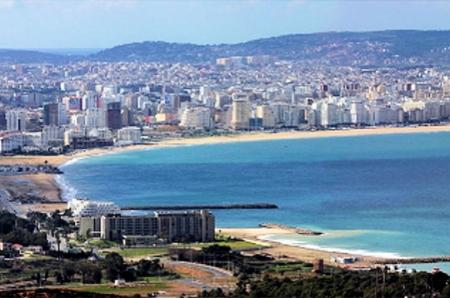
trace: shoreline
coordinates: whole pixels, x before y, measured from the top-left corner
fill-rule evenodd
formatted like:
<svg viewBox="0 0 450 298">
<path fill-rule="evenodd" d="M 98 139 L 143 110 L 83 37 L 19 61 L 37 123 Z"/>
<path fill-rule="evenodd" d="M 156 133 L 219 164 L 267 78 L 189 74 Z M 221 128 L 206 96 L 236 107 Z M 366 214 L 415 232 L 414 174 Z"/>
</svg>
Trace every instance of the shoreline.
<svg viewBox="0 0 450 298">
<path fill-rule="evenodd" d="M 450 123 L 445 125 L 427 126 L 415 126 L 393 127 L 389 126 L 364 128 L 356 128 L 337 130 L 299 131 L 267 132 L 246 132 L 229 135 L 166 139 L 158 142 L 139 144 L 120 147 L 92 148 L 68 154 L 52 156 L 32 156 L 33 160 L 28 156 L 18 156 L 10 160 L 25 161 L 31 164 L 42 163 L 46 160 L 51 164 L 59 167 L 63 167 L 82 159 L 109 154 L 117 154 L 136 151 L 140 151 L 169 148 L 174 147 L 208 145 L 250 142 L 272 141 L 279 140 L 293 140 L 323 138 L 346 137 L 357 137 L 402 134 L 429 133 L 435 133 L 450 132 Z M 59 182 L 56 178 L 54 183 L 60 194 L 60 203 L 68 201 L 63 198 L 65 190 L 61 184 L 62 177 Z"/>
<path fill-rule="evenodd" d="M 330 266 L 354 270 L 364 270 L 370 268 L 377 268 L 392 265 L 406 266 L 411 265 L 431 265 L 441 263 L 450 265 L 450 256 L 441 255 L 439 256 L 401 256 L 396 253 L 370 251 L 359 249 L 342 249 L 330 247 L 323 247 L 305 242 L 304 244 L 295 244 L 290 241 L 285 242 L 281 239 L 270 239 L 270 237 L 283 235 L 290 236 L 296 234 L 291 231 L 280 228 L 216 228 L 216 232 L 220 235 L 240 239 L 262 246 L 257 250 L 253 250 L 251 254 L 267 254 L 276 259 L 288 259 L 312 263 L 318 259 L 323 259 L 324 263 Z M 336 262 L 340 258 L 350 258 L 355 261 L 349 263 Z M 310 237 L 322 237 L 320 236 L 307 236 Z"/>
<path fill-rule="evenodd" d="M 312 247 L 308 244 L 300 245 L 287 244 L 280 241 L 272 240 L 265 238 L 275 235 L 294 235 L 291 231 L 279 228 L 216 228 L 219 234 L 228 236 L 250 242 L 262 246 L 255 254 L 265 253 L 279 259 L 289 259 L 302 261 L 311 263 L 318 259 L 323 259 L 324 263 L 330 266 L 352 269 L 359 269 L 377 267 L 381 261 L 387 261 L 394 258 L 384 256 L 384 257 L 373 255 L 368 252 L 365 254 L 358 254 L 356 249 L 355 253 L 339 251 L 339 249 L 328 249 L 320 247 Z M 332 258 L 357 258 L 356 262 L 349 264 L 343 264 L 332 261 Z M 319 236 L 307 236 L 310 237 L 321 237 Z"/>
<path fill-rule="evenodd" d="M 132 145 L 120 147 L 111 147 L 87 149 L 68 154 L 56 155 L 24 155 L 6 156 L 0 157 L 0 165 L 25 164 L 33 165 L 42 164 L 46 161 L 52 165 L 60 167 L 77 160 L 97 156 L 108 154 L 115 154 L 136 151 L 186 146 L 223 144 L 232 143 L 285 140 L 308 139 L 321 138 L 350 137 L 404 134 L 416 134 L 435 133 L 450 132 L 450 123 L 443 125 L 425 126 L 383 127 L 357 128 L 334 130 L 299 131 L 265 132 L 246 132 L 229 135 L 207 136 L 167 139 L 157 142 Z"/>
<path fill-rule="evenodd" d="M 0 164 L 43 164 L 46 160 L 51 165 L 62 167 L 78 160 L 95 156 L 156 149 L 185 146 L 223 144 L 230 143 L 264 141 L 322 138 L 371 136 L 400 134 L 435 133 L 450 132 L 450 124 L 446 125 L 432 126 L 384 127 L 356 129 L 309 131 L 289 131 L 276 133 L 268 132 L 250 132 L 231 135 L 169 139 L 154 143 L 133 145 L 123 147 L 103 148 L 97 148 L 85 150 L 66 155 L 44 156 L 10 156 L 0 158 Z M 264 251 L 275 256 L 286 256 L 305 261 L 312 261 L 318 258 L 322 258 L 326 264 L 337 266 L 337 263 L 331 263 L 331 256 L 346 257 L 357 257 L 361 260 L 347 266 L 354 268 L 365 268 L 376 265 L 377 262 L 389 260 L 391 258 L 367 254 L 354 253 L 334 251 L 318 247 L 291 245 L 267 239 L 261 239 L 263 235 L 285 234 L 290 232 L 280 229 L 254 228 L 256 229 L 219 229 L 228 232 L 231 236 L 267 246 Z M 3 181 L 5 177 L 0 177 L 0 185 L 13 183 L 14 178 L 18 181 L 27 180 L 30 188 L 35 187 L 34 191 L 48 198 L 52 194 L 52 199 L 47 202 L 18 205 L 20 207 L 35 211 L 50 212 L 58 209 L 61 210 L 66 204 L 63 198 L 63 187 L 57 176 L 46 174 L 24 176 L 7 176 L 11 180 Z M 55 198 L 54 193 L 57 193 L 59 198 Z"/>
</svg>

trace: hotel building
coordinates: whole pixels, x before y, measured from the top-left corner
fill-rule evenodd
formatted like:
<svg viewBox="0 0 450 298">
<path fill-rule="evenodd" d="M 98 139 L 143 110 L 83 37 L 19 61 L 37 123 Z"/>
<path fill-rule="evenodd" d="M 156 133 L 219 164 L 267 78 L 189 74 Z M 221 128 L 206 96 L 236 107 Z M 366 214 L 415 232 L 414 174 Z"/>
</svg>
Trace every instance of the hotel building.
<svg viewBox="0 0 450 298">
<path fill-rule="evenodd" d="M 215 226 L 215 218 L 208 210 L 201 210 L 197 211 L 157 211 L 152 215 L 138 216 L 110 215 L 105 215 L 97 217 L 81 217 L 79 235 L 99 237 L 104 240 L 121 241 L 126 245 L 146 244 L 180 242 L 208 242 L 214 240 Z"/>
</svg>

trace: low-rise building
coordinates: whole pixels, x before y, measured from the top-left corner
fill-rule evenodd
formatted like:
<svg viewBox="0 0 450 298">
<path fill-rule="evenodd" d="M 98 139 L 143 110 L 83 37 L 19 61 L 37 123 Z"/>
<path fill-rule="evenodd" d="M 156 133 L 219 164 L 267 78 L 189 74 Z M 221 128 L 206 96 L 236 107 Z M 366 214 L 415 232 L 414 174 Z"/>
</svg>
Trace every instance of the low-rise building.
<svg viewBox="0 0 450 298">
<path fill-rule="evenodd" d="M 121 210 L 117 205 L 112 202 L 104 201 L 93 201 L 85 199 L 74 199 L 68 202 L 68 207 L 73 211 L 73 216 L 78 217 L 98 217 L 103 215 L 114 214 L 120 214 Z"/>
<path fill-rule="evenodd" d="M 12 152 L 16 150 L 19 150 L 25 146 L 26 146 L 26 142 L 27 138 L 26 137 L 23 133 L 19 132 L 12 132 L 10 133 L 6 133 L 0 134 L 0 153 L 5 153 Z"/>
<path fill-rule="evenodd" d="M 141 139 L 141 129 L 138 127 L 124 127 L 126 128 L 119 129 L 117 133 L 117 142 L 119 145 L 138 144 L 142 142 Z"/>
</svg>

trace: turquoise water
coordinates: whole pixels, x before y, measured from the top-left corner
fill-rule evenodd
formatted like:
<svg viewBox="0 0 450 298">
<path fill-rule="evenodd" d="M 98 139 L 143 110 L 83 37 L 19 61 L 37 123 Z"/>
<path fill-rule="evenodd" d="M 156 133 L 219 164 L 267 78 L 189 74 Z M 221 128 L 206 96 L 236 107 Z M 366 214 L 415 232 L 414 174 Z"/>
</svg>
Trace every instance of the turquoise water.
<svg viewBox="0 0 450 298">
<path fill-rule="evenodd" d="M 274 210 L 225 210 L 215 211 L 218 227 L 254 227 L 261 223 L 272 222 L 317 229 L 327 232 L 324 237 L 280 236 L 270 236 L 275 240 L 293 244 L 373 254 L 411 256 L 450 255 L 450 133 L 431 133 L 427 134 L 414 134 L 266 141 L 165 148 L 106 155 L 79 160 L 64 166 L 64 182 L 81 196 L 97 200 L 112 200 L 120 205 L 195 204 L 216 204 L 264 202 L 277 204 L 281 208 Z"/>
</svg>

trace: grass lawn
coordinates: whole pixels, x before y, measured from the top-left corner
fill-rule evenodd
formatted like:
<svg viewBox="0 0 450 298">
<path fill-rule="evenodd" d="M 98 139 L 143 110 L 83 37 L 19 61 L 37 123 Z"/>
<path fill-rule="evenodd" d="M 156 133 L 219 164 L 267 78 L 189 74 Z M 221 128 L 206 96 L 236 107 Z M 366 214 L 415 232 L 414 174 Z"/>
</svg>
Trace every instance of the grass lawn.
<svg viewBox="0 0 450 298">
<path fill-rule="evenodd" d="M 310 272 L 312 268 L 312 265 L 307 263 L 286 263 L 284 264 L 273 264 L 272 267 L 266 270 L 267 272 L 276 273 L 294 272 L 299 271 L 306 272 Z"/>
<path fill-rule="evenodd" d="M 130 248 L 114 250 L 114 252 L 116 252 L 122 256 L 122 257 L 129 258 L 142 257 L 152 255 L 160 255 L 167 254 L 168 252 L 168 248 L 164 247 L 143 247 L 141 248 Z"/>
<path fill-rule="evenodd" d="M 200 248 L 207 247 L 215 244 L 219 245 L 228 246 L 234 250 L 257 249 L 262 246 L 256 244 L 240 240 L 219 240 L 215 242 L 205 243 L 177 244 L 169 245 L 166 247 L 141 247 L 135 248 L 115 249 L 104 251 L 103 254 L 114 251 L 126 258 L 133 258 L 149 256 L 163 255 L 168 254 L 168 248 L 181 248 L 185 247 Z"/>
<path fill-rule="evenodd" d="M 67 287 L 68 289 L 83 292 L 102 294 L 130 295 L 141 294 L 145 295 L 150 292 L 156 291 L 163 290 L 167 288 L 166 284 L 163 282 L 156 282 L 149 284 L 128 284 L 123 287 L 115 287 L 110 284 L 88 285 L 83 285 L 71 286 Z"/>
<path fill-rule="evenodd" d="M 198 247 L 202 248 L 203 247 L 207 247 L 216 244 L 216 245 L 229 246 L 231 249 L 235 250 L 256 249 L 260 248 L 263 246 L 257 244 L 241 240 L 219 240 L 215 242 L 205 243 L 200 243 L 192 244 L 191 247 Z"/>
<path fill-rule="evenodd" d="M 89 239 L 87 242 L 87 246 L 90 247 L 94 247 L 99 249 L 103 249 L 110 248 L 117 246 L 117 243 L 110 241 L 106 240 L 94 239 Z"/>
</svg>

